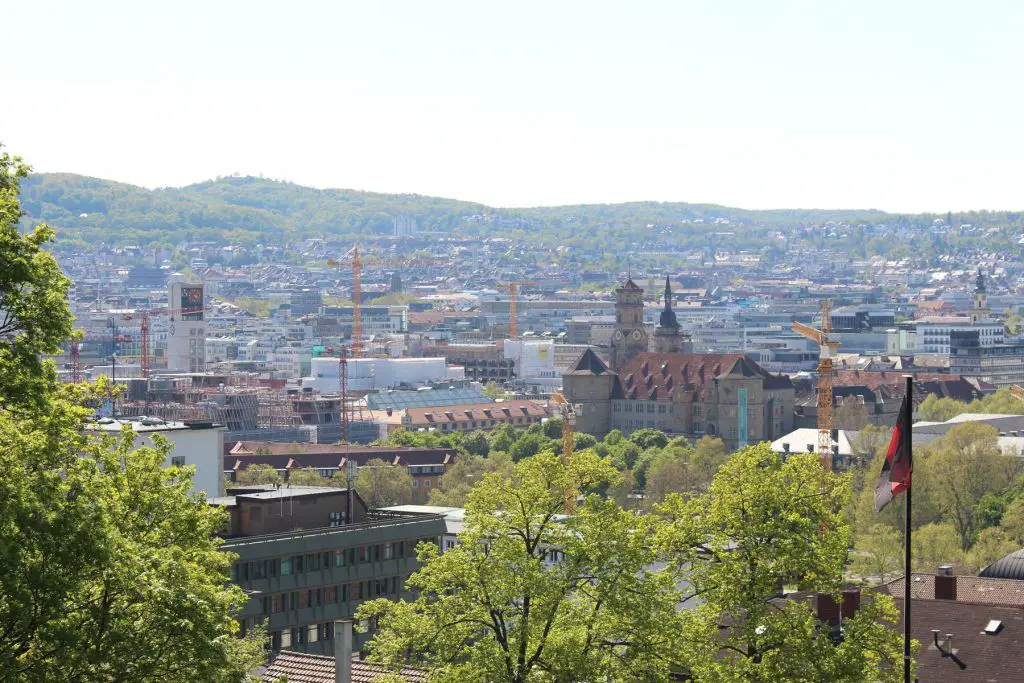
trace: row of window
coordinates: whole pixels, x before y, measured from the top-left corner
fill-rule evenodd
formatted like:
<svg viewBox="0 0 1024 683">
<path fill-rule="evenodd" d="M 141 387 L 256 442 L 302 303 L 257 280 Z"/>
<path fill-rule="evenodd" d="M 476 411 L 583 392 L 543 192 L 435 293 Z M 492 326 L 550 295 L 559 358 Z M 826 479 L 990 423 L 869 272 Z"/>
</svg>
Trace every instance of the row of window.
<svg viewBox="0 0 1024 683">
<path fill-rule="evenodd" d="M 453 423 L 449 422 L 437 423 L 427 423 L 444 432 L 459 431 L 469 428 L 486 428 L 495 427 L 503 424 L 526 425 L 540 421 L 541 417 L 519 417 L 506 420 L 492 420 L 464 421 Z"/>
<path fill-rule="evenodd" d="M 613 412 L 620 412 L 621 405 L 621 412 L 629 413 L 634 411 L 638 413 L 644 412 L 644 406 L 646 403 L 646 412 L 652 414 L 656 412 L 660 414 L 664 414 L 668 412 L 669 406 L 663 403 L 658 403 L 648 401 L 644 402 L 637 402 L 634 407 L 634 403 L 627 403 L 621 404 L 617 402 L 613 403 Z"/>
<path fill-rule="evenodd" d="M 379 597 L 395 596 L 399 594 L 404 583 L 398 576 L 359 581 L 267 595 L 261 598 L 262 613 L 267 615 L 288 611 L 292 611 L 325 605 L 372 599 Z"/>
<path fill-rule="evenodd" d="M 324 622 L 322 623 L 315 623 L 300 627 L 275 631 L 270 634 L 270 645 L 273 650 L 287 649 L 296 646 L 331 640 L 334 635 L 334 626 L 332 622 Z"/>
<path fill-rule="evenodd" d="M 294 555 L 286 557 L 235 563 L 232 568 L 232 580 L 237 582 L 292 575 L 335 568 L 407 557 L 407 552 L 413 557 L 416 542 L 397 541 L 392 543 L 364 545 L 331 551 Z M 436 543 L 435 538 L 420 539 L 432 543 Z"/>
</svg>

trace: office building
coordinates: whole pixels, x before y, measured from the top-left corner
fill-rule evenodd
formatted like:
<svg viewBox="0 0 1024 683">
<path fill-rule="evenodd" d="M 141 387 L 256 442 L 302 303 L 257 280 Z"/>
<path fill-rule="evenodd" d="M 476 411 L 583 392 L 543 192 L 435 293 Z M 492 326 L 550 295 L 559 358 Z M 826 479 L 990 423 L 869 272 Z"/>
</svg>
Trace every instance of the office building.
<svg viewBox="0 0 1024 683">
<path fill-rule="evenodd" d="M 272 650 L 292 650 L 324 655 L 334 654 L 334 621 L 352 619 L 358 606 L 366 600 L 382 597 L 397 599 L 405 594 L 405 579 L 419 567 L 414 550 L 419 542 L 439 543 L 446 529 L 443 515 L 367 511 L 357 495 L 351 499 L 355 512 L 348 521 L 349 492 L 344 489 L 307 488 L 247 491 L 210 502 L 228 510 L 238 521 L 221 548 L 238 556 L 231 567 L 231 578 L 250 595 L 239 617 L 243 633 L 264 622 Z M 369 634 L 355 635 L 360 643 L 367 641 Z"/>
</svg>

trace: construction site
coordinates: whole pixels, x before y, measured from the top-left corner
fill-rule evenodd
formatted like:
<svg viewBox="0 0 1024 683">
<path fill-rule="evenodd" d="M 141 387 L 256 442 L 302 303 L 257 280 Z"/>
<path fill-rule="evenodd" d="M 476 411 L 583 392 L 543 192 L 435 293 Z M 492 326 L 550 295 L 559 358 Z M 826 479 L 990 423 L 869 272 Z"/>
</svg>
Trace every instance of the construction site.
<svg viewBox="0 0 1024 683">
<path fill-rule="evenodd" d="M 118 413 L 127 416 L 150 416 L 176 421 L 206 421 L 225 426 L 225 440 L 259 440 L 289 442 L 334 443 L 342 442 L 366 443 L 382 436 L 374 413 L 365 407 L 365 397 L 351 396 L 343 403 L 340 394 L 329 395 L 285 387 L 285 381 L 263 379 L 256 373 L 235 372 L 226 374 L 206 373 L 161 374 L 131 382 L 147 386 L 132 387 L 127 400 L 118 404 Z"/>
</svg>

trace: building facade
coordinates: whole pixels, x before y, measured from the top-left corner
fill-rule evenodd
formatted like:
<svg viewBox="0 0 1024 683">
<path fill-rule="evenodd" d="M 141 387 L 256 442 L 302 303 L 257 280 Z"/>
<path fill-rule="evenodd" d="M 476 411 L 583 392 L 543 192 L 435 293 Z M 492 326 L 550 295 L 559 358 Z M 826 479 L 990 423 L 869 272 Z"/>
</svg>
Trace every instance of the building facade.
<svg viewBox="0 0 1024 683">
<path fill-rule="evenodd" d="M 206 356 L 205 349 L 206 339 L 205 302 L 203 285 L 180 282 L 172 282 L 170 286 L 170 310 L 168 314 L 167 333 L 167 370 L 174 372 L 203 372 L 206 368 Z"/>
<path fill-rule="evenodd" d="M 641 352 L 629 359 L 616 373 L 592 351 L 587 350 L 574 368 L 563 377 L 564 394 L 577 408 L 577 429 L 600 436 L 615 428 L 627 433 L 643 428 L 657 428 L 667 433 L 696 437 L 707 435 L 721 438 L 731 449 L 762 441 L 772 441 L 792 430 L 795 389 L 788 377 L 769 373 L 741 354 L 710 354 Z"/>
<path fill-rule="evenodd" d="M 333 515 L 344 514 L 344 497 L 339 497 L 334 510 L 323 508 L 321 526 L 268 535 L 256 535 L 227 539 L 221 548 L 238 556 L 231 569 L 232 580 L 251 595 L 239 617 L 244 633 L 262 622 L 266 625 L 272 650 L 292 650 L 326 655 L 333 654 L 333 626 L 335 620 L 351 619 L 362 601 L 382 597 L 396 599 L 405 596 L 405 580 L 419 567 L 414 549 L 420 541 L 438 544 L 446 529 L 443 515 L 370 512 L 359 523 L 330 526 Z M 358 634 L 360 642 L 367 641 L 369 634 Z M 274 505 L 269 505 L 266 513 L 271 514 Z"/>
<path fill-rule="evenodd" d="M 1024 343 L 983 344 L 980 330 L 970 331 L 955 331 L 950 333 L 950 373 L 983 380 L 1001 388 L 1024 383 Z"/>
</svg>

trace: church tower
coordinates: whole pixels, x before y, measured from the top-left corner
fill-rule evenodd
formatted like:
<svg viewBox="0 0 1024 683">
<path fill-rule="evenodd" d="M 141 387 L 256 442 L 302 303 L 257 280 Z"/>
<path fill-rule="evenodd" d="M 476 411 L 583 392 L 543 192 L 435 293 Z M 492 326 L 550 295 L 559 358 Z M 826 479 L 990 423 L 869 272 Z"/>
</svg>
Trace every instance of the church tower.
<svg viewBox="0 0 1024 683">
<path fill-rule="evenodd" d="M 643 318 L 644 309 L 643 298 L 643 290 L 629 278 L 626 283 L 615 291 L 617 299 L 615 304 L 616 320 L 611 340 L 611 352 L 612 370 L 619 371 L 631 359 L 639 353 L 648 351 L 649 341 Z"/>
<path fill-rule="evenodd" d="M 659 324 L 654 333 L 654 350 L 659 353 L 677 353 L 681 351 L 683 338 L 676 315 L 672 309 L 672 292 L 669 278 L 666 274 L 664 297 L 664 308 L 660 315 Z"/>
<path fill-rule="evenodd" d="M 989 318 L 990 314 L 987 303 L 987 294 L 984 276 L 979 266 L 976 278 L 976 285 L 973 297 L 973 307 L 970 313 L 970 318 L 972 323 L 978 323 Z"/>
</svg>

